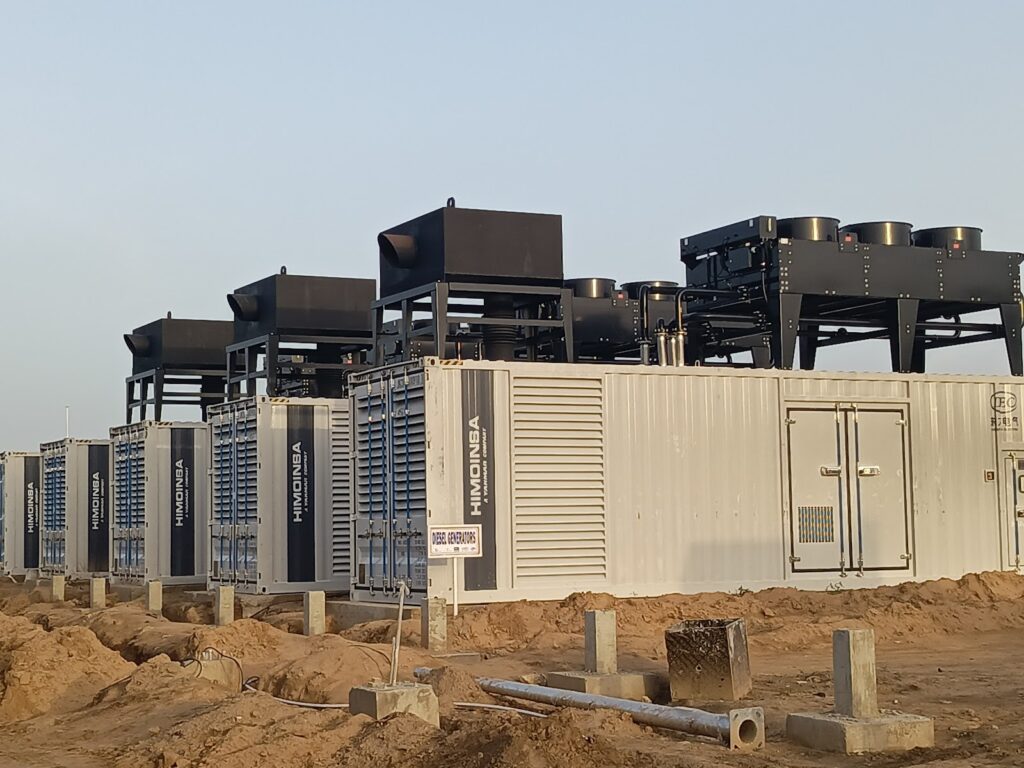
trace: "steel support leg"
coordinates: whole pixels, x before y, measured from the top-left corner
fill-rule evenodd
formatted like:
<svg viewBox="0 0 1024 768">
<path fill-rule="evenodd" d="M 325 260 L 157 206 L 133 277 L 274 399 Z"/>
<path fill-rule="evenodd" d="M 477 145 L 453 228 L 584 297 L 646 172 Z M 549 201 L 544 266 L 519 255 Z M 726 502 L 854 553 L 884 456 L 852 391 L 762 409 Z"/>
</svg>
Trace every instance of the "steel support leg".
<svg viewBox="0 0 1024 768">
<path fill-rule="evenodd" d="M 279 337 L 275 334 L 270 334 L 267 339 L 265 349 L 266 387 L 267 395 L 271 397 L 277 397 L 279 394 L 278 390 L 279 358 Z"/>
<path fill-rule="evenodd" d="M 791 294 L 783 293 L 778 296 L 778 302 L 770 302 L 771 319 L 773 327 L 772 350 L 775 366 L 784 369 L 792 369 L 794 361 L 798 336 L 800 312 L 803 298 L 802 294 Z"/>
<path fill-rule="evenodd" d="M 165 371 L 161 368 L 156 370 L 154 377 L 154 390 L 153 394 L 154 404 L 154 416 L 157 421 L 162 421 L 162 411 L 164 395 L 165 375 Z"/>
<path fill-rule="evenodd" d="M 804 335 L 799 336 L 799 356 L 800 368 L 804 370 L 813 370 L 816 362 L 816 354 L 818 350 L 818 338 L 819 326 L 815 324 L 807 327 Z"/>
<path fill-rule="evenodd" d="M 890 343 L 892 366 L 894 372 L 908 373 L 913 371 L 915 341 L 917 334 L 917 323 L 919 304 L 919 299 L 897 299 L 891 313 L 890 328 Z"/>
<path fill-rule="evenodd" d="M 1011 375 L 1018 376 L 1024 375 L 1024 351 L 1022 347 L 1021 331 L 1022 323 L 1022 306 L 1016 303 L 1000 305 L 1000 310 Z"/>
<path fill-rule="evenodd" d="M 256 381 L 255 374 L 258 364 L 258 347 L 255 345 L 250 345 L 244 349 L 245 392 L 248 397 L 252 397 L 256 395 Z"/>
<path fill-rule="evenodd" d="M 753 363 L 754 367 L 760 369 L 766 369 L 771 368 L 772 356 L 770 346 L 756 346 L 751 348 Z"/>
<path fill-rule="evenodd" d="M 434 325 L 435 355 L 441 359 L 446 359 L 447 342 L 449 327 L 448 317 L 449 285 L 438 282 L 431 293 Z"/>
<path fill-rule="evenodd" d="M 573 297 L 574 295 L 572 289 L 563 289 L 561 293 L 559 309 L 563 323 L 563 336 L 565 355 L 565 361 L 569 363 L 575 362 L 576 358 L 576 351 L 574 341 L 573 320 L 574 320 Z"/>
<path fill-rule="evenodd" d="M 145 421 L 147 416 L 147 402 L 149 398 L 149 376 L 140 382 L 139 415 L 139 421 Z"/>
</svg>

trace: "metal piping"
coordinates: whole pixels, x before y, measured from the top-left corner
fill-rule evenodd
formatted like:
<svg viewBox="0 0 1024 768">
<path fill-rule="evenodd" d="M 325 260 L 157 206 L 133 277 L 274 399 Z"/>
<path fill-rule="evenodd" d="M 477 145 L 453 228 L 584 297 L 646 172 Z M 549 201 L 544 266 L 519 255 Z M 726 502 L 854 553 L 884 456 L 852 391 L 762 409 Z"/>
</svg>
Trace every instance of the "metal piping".
<svg viewBox="0 0 1024 768">
<path fill-rule="evenodd" d="M 664 327 L 660 326 L 655 330 L 655 343 L 657 354 L 657 364 L 661 367 L 665 367 L 669 365 L 669 345 L 668 332 Z"/>
<path fill-rule="evenodd" d="M 477 683 L 485 692 L 518 698 L 554 706 L 588 709 L 609 709 L 628 713 L 638 723 L 722 740 L 730 749 L 750 751 L 764 747 L 764 716 L 762 708 L 756 707 L 732 710 L 727 713 L 719 714 L 688 707 L 673 707 L 592 694 L 588 694 L 491 678 L 477 678 Z M 416 669 L 417 676 L 427 670 Z"/>
<path fill-rule="evenodd" d="M 639 292 L 640 310 L 640 317 L 642 336 L 640 341 L 641 357 L 641 363 L 649 366 L 650 362 L 649 354 L 650 350 L 650 330 L 648 326 L 648 303 L 649 285 L 642 285 Z"/>
</svg>

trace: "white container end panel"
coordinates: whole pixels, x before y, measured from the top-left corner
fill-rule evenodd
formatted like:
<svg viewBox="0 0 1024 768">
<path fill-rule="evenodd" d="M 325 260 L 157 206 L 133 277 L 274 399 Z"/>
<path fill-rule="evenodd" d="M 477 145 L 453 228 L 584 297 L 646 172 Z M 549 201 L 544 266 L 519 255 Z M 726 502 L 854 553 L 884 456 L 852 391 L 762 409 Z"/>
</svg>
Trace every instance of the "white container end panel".
<svg viewBox="0 0 1024 768">
<path fill-rule="evenodd" d="M 209 442 L 207 425 L 202 423 L 149 421 L 111 429 L 114 467 L 111 576 L 121 583 L 138 585 L 154 579 L 169 584 L 205 584 L 207 575 L 207 553 L 209 542 Z"/>
<path fill-rule="evenodd" d="M 39 569 L 40 547 L 41 458 L 38 453 L 20 452 L 8 452 L 0 455 L 0 575 L 24 575 Z"/>
<path fill-rule="evenodd" d="M 102 440 L 82 440 L 69 438 L 41 445 L 42 465 L 42 511 L 40 568 L 44 573 L 65 575 L 70 578 L 84 578 L 109 574 L 110 569 L 112 456 L 110 442 Z"/>
<path fill-rule="evenodd" d="M 349 404 L 347 400 L 256 397 L 210 407 L 211 474 L 210 547 L 209 583 L 232 585 L 240 592 L 254 594 L 287 593 L 311 590 L 348 591 L 350 578 L 351 538 L 351 477 Z"/>
</svg>

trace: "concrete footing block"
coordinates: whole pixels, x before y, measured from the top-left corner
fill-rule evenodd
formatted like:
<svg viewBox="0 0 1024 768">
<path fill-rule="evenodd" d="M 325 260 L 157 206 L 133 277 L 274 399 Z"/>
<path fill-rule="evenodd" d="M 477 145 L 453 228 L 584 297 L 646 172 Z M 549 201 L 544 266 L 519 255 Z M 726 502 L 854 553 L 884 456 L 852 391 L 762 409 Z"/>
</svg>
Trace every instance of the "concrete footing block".
<svg viewBox="0 0 1024 768">
<path fill-rule="evenodd" d="M 421 604 L 421 645 L 429 651 L 442 652 L 447 651 L 447 606 L 445 598 L 427 598 Z"/>
<path fill-rule="evenodd" d="M 162 583 L 157 580 L 153 580 L 146 583 L 146 609 L 148 613 L 158 616 L 162 616 L 163 588 Z"/>
<path fill-rule="evenodd" d="M 587 610 L 585 614 L 585 635 L 584 639 L 585 651 L 584 671 L 606 675 L 617 673 L 617 645 L 616 614 L 614 610 Z"/>
<path fill-rule="evenodd" d="M 305 592 L 303 599 L 304 631 L 305 636 L 312 636 L 324 634 L 326 629 L 325 592 L 321 591 Z"/>
<path fill-rule="evenodd" d="M 559 689 L 638 701 L 667 701 L 669 688 L 667 675 L 658 672 L 601 674 L 588 672 L 569 671 L 545 673 L 545 686 Z"/>
<path fill-rule="evenodd" d="M 366 714 L 377 721 L 397 713 L 406 713 L 414 715 L 437 727 L 440 725 L 438 699 L 430 685 L 413 683 L 401 683 L 396 685 L 384 684 L 374 684 L 351 688 L 349 695 L 349 710 L 351 714 Z"/>
<path fill-rule="evenodd" d="M 891 711 L 880 711 L 877 705 L 875 653 L 873 629 L 840 629 L 833 632 L 833 675 L 835 691 L 835 711 L 827 713 L 794 713 L 787 716 L 787 733 L 790 739 L 810 748 L 836 753 L 853 754 L 907 750 L 934 746 L 934 724 L 930 718 Z"/>
<path fill-rule="evenodd" d="M 910 750 L 916 748 L 929 748 L 934 746 L 934 726 L 931 718 L 895 712 L 881 712 L 878 716 L 870 718 L 856 718 L 835 713 L 794 713 L 787 716 L 787 734 L 790 739 L 804 746 L 819 750 L 844 754 L 854 754 Z"/>
<path fill-rule="evenodd" d="M 53 575 L 50 582 L 51 592 L 51 602 L 62 602 L 65 600 L 66 588 L 66 577 L 63 575 Z"/>
<path fill-rule="evenodd" d="M 106 607 L 106 594 L 107 580 L 102 577 L 94 577 L 90 579 L 89 588 L 90 609 L 101 609 Z"/>
<path fill-rule="evenodd" d="M 235 605 L 234 587 L 221 585 L 214 588 L 213 592 L 214 614 L 215 626 L 226 626 L 234 621 Z"/>
</svg>

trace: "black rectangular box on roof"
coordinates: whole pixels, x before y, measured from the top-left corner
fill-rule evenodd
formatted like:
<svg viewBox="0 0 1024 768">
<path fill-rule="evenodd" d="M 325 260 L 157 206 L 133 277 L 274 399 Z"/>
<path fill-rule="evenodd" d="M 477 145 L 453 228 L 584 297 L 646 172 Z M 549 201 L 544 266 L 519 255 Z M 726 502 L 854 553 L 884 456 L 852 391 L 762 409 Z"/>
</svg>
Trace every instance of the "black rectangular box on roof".
<svg viewBox="0 0 1024 768">
<path fill-rule="evenodd" d="M 469 209 L 449 205 L 384 231 L 379 236 L 381 297 L 386 297 L 435 282 L 465 282 L 531 285 L 561 285 L 563 278 L 563 261 L 561 219 L 560 215 Z"/>
</svg>

